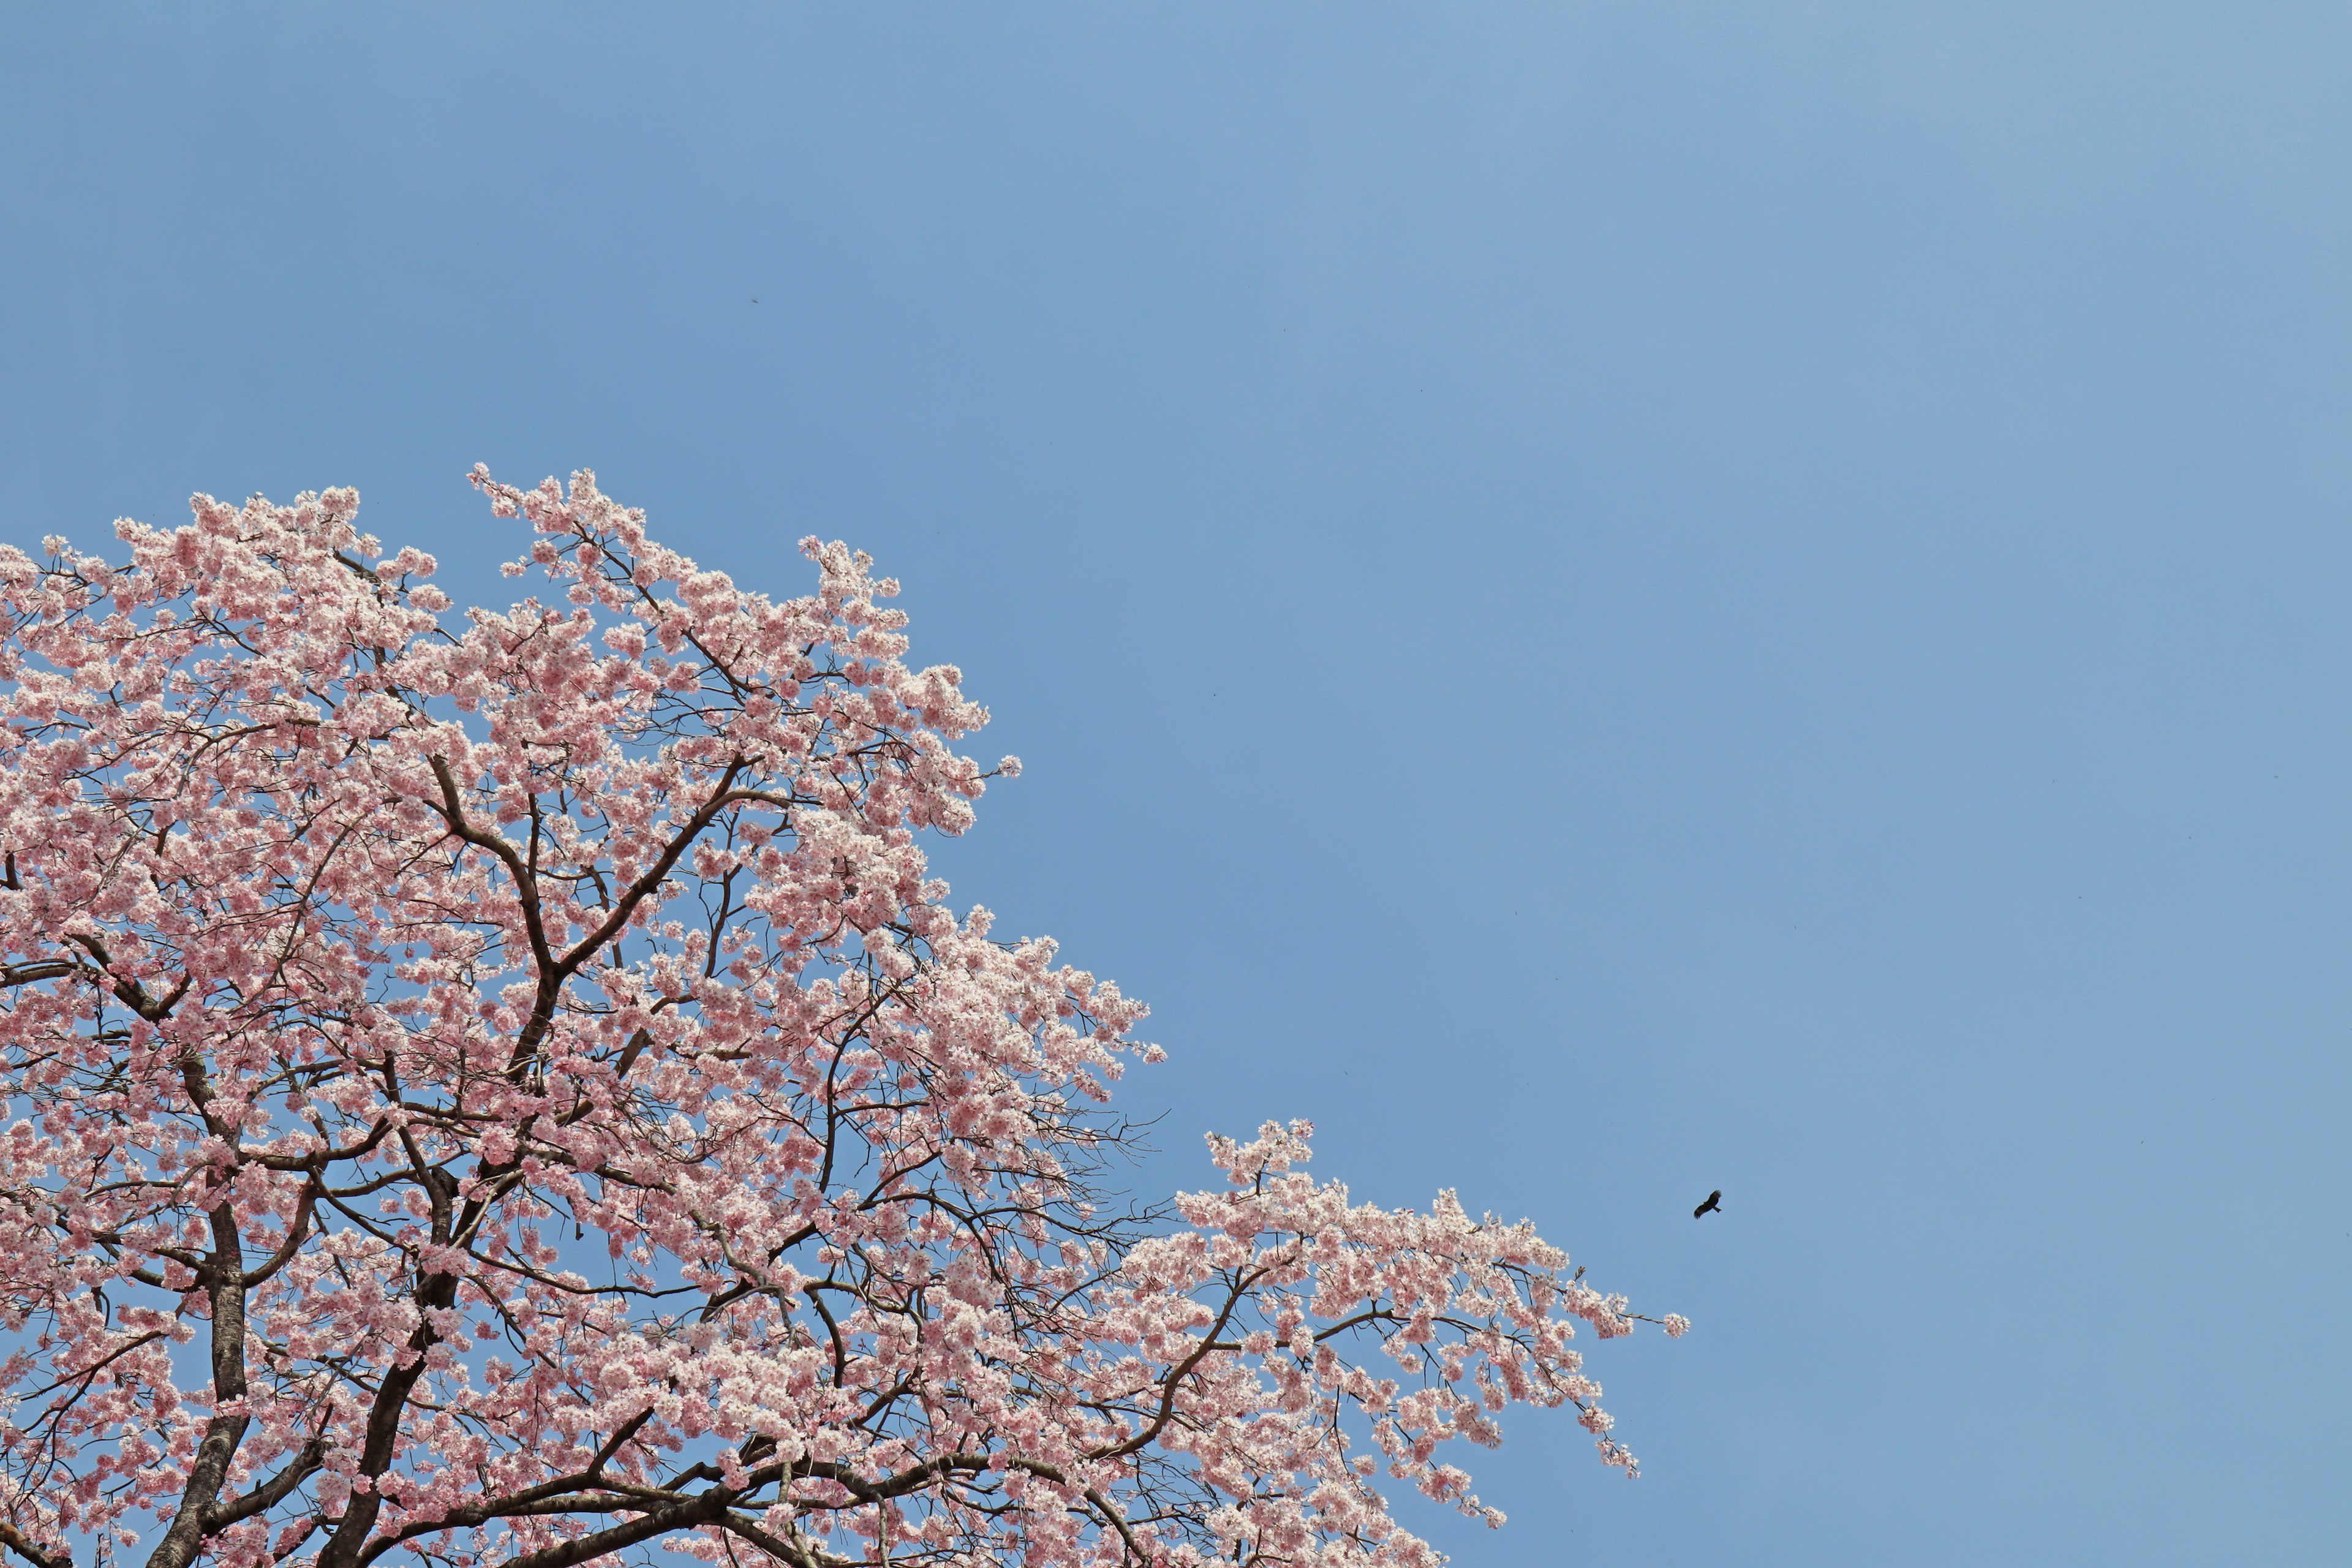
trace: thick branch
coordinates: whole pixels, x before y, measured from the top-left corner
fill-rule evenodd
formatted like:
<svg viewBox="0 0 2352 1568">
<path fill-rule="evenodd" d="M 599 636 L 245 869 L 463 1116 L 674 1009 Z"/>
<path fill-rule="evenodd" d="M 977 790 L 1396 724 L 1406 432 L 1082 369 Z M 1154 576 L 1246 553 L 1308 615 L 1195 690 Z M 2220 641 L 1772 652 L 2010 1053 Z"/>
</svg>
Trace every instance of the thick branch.
<svg viewBox="0 0 2352 1568">
<path fill-rule="evenodd" d="M 308 1477 L 320 1469 L 325 1451 L 324 1439 L 315 1438 L 305 1444 L 283 1470 L 254 1491 L 215 1506 L 205 1518 L 207 1531 L 215 1531 L 267 1510 L 292 1493 Z"/>
<path fill-rule="evenodd" d="M 723 1489 L 715 1489 L 667 1508 L 660 1509 L 635 1520 L 511 1559 L 504 1568 L 565 1568 L 663 1536 L 674 1531 L 692 1528 L 722 1521 L 734 1494 Z"/>
<path fill-rule="evenodd" d="M 1117 1458 L 1138 1452 L 1156 1439 L 1171 1418 L 1179 1384 L 1216 1347 L 1216 1342 L 1256 1276 L 1248 1279 L 1237 1279 L 1217 1318 L 1192 1352 L 1181 1363 L 1171 1369 L 1164 1382 L 1160 1406 L 1152 1421 L 1125 1442 L 1099 1448 L 1087 1455 L 1089 1458 Z"/>
<path fill-rule="evenodd" d="M 38 1568 L 74 1568 L 70 1557 L 62 1551 L 51 1552 L 37 1545 L 15 1527 L 4 1521 L 0 1521 L 0 1545 L 13 1551 Z"/>
<path fill-rule="evenodd" d="M 545 934 L 536 879 L 523 858 L 502 835 L 477 826 L 466 816 L 461 792 L 448 763 L 436 754 L 427 760 L 444 797 L 436 807 L 452 833 L 464 841 L 492 853 L 504 864 L 515 883 L 528 938 L 543 984 L 554 968 L 554 960 Z"/>
<path fill-rule="evenodd" d="M 621 892 L 606 920 L 568 952 L 558 966 L 559 973 L 568 974 L 625 927 L 629 919 L 642 901 L 659 886 L 686 851 L 737 794 L 730 787 L 745 764 L 739 759 L 730 762 L 720 776 L 716 789 L 677 834 L 673 837 L 655 863 Z"/>
<path fill-rule="evenodd" d="M 189 1471 L 179 1510 L 148 1561 L 148 1568 L 186 1568 L 201 1549 L 214 1506 L 250 1420 L 243 1412 L 247 1388 L 246 1363 L 246 1289 L 241 1242 L 231 1201 L 226 1194 L 208 1215 L 215 1243 L 208 1264 L 207 1295 L 211 1316 L 211 1366 L 215 1408 L 232 1407 L 236 1413 L 215 1414 L 206 1425 Z"/>
</svg>

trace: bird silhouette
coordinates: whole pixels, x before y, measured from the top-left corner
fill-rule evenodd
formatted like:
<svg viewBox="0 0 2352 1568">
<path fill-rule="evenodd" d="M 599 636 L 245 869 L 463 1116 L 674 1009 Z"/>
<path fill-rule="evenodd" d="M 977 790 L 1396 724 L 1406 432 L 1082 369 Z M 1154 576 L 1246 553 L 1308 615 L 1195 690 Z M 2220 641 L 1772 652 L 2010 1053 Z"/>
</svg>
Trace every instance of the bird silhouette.
<svg viewBox="0 0 2352 1568">
<path fill-rule="evenodd" d="M 1694 1219 L 1703 1217 L 1707 1212 L 1720 1212 L 1720 1200 L 1722 1194 L 1720 1190 L 1716 1190 L 1699 1205 L 1694 1211 Z"/>
</svg>

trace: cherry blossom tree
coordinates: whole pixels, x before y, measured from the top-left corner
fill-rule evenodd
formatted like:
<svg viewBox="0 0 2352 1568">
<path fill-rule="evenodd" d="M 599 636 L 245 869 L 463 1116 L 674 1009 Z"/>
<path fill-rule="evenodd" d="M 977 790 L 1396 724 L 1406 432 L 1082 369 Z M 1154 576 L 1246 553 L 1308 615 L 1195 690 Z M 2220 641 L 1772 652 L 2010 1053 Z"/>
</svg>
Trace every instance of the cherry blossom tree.
<svg viewBox="0 0 2352 1568">
<path fill-rule="evenodd" d="M 1036 937 L 1007 942 L 928 874 L 919 835 L 961 833 L 992 776 L 954 745 L 985 721 L 950 667 L 908 668 L 895 584 L 843 545 L 803 542 L 816 591 L 773 602 L 657 544 L 586 475 L 522 491 L 475 472 L 497 515 L 527 519 L 549 598 L 456 616 L 418 551 L 380 558 L 349 489 L 234 507 L 198 496 L 185 527 L 116 526 L 121 554 L 0 552 L 0 1546 L 32 1566 L 402 1563 L 547 1568 L 665 1552 L 726 1564 L 1436 1563 L 1375 1489 L 1382 1475 L 1496 1523 L 1440 1448 L 1493 1442 L 1506 1405 L 1573 1405 L 1609 1464 L 1633 1469 L 1570 1345 L 1577 1321 L 1611 1339 L 1636 1321 L 1523 1223 L 1370 1207 L 1307 1175 L 1304 1122 L 1210 1143 L 1220 1184 L 1139 1208 L 1105 1184 L 1133 1131 L 1107 1108 L 1145 1009 Z"/>
</svg>

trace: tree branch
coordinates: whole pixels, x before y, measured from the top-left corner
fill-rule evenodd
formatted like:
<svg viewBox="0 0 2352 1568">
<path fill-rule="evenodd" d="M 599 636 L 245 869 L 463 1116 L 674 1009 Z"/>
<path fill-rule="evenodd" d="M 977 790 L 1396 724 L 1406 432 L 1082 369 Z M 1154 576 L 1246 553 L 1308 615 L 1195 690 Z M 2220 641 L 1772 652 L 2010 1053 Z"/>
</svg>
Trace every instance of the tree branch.
<svg viewBox="0 0 2352 1568">
<path fill-rule="evenodd" d="M 70 1556 L 61 1550 L 51 1552 L 37 1545 L 13 1525 L 0 1520 L 0 1545 L 15 1552 L 37 1568 L 74 1568 Z"/>
</svg>

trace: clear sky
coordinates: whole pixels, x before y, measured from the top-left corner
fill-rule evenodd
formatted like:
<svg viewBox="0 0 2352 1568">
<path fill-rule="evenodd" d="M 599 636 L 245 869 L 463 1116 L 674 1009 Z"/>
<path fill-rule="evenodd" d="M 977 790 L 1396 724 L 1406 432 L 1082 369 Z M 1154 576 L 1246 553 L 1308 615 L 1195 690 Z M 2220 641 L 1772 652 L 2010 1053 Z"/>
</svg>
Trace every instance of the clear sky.
<svg viewBox="0 0 2352 1568">
<path fill-rule="evenodd" d="M 520 483 L 587 465 L 682 549 L 778 594 L 803 590 L 800 534 L 847 537 L 906 581 L 919 661 L 955 661 L 998 721 L 979 746 L 1029 764 L 940 861 L 967 899 L 1150 999 L 1171 1062 L 1130 1079 L 1132 1106 L 1166 1113 L 1147 1185 L 1205 1184 L 1199 1132 L 1311 1116 L 1321 1170 L 1388 1204 L 1457 1185 L 1469 1206 L 1534 1217 L 1604 1285 L 1696 1327 L 1601 1347 L 1592 1363 L 1645 1476 L 1622 1482 L 1570 1423 L 1523 1415 L 1477 1474 L 1507 1531 L 1415 1514 L 1464 1564 L 2341 1563 L 2352 1447 L 2352 12 L 2234 3 L 2184 5 L 8 6 L 0 16 L 0 462 L 8 539 L 182 520 L 185 496 L 357 485 L 374 531 L 436 552 L 463 599 L 518 542 L 462 482 L 476 459 Z"/>
</svg>

